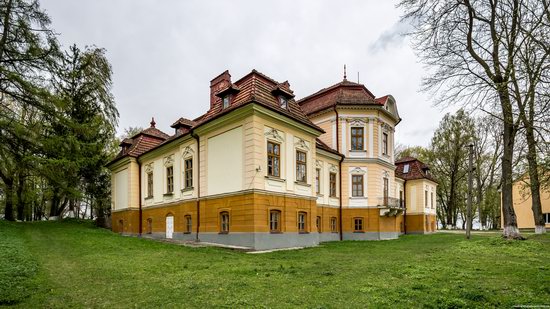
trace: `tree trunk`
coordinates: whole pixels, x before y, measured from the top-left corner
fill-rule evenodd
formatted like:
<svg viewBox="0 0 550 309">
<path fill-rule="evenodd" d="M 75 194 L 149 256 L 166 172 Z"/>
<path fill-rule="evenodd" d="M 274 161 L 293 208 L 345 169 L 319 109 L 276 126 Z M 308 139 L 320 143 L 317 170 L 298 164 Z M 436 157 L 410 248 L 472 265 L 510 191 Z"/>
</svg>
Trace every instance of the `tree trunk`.
<svg viewBox="0 0 550 309">
<path fill-rule="evenodd" d="M 513 159 L 513 155 L 516 129 L 514 124 L 512 108 L 506 84 L 496 83 L 498 85 L 498 93 L 503 115 L 503 142 L 502 167 L 502 212 L 504 225 L 503 228 L 503 237 L 510 239 L 523 239 L 517 226 L 517 220 L 513 206 L 512 177 Z"/>
<path fill-rule="evenodd" d="M 3 179 L 5 186 L 5 219 L 9 221 L 13 221 L 15 220 L 14 216 L 13 207 L 13 180 L 11 179 Z"/>
<path fill-rule="evenodd" d="M 60 204 L 60 198 L 59 194 L 58 189 L 54 186 L 52 194 L 52 197 L 50 209 L 50 216 L 57 216 L 58 209 Z"/>
<path fill-rule="evenodd" d="M 16 191 L 16 197 L 17 205 L 16 203 L 17 216 L 17 220 L 22 221 L 24 221 L 25 217 L 24 215 L 25 205 L 23 198 L 24 180 L 24 179 L 20 174 L 18 177 L 18 183 Z"/>
<path fill-rule="evenodd" d="M 526 125 L 526 136 L 528 147 L 527 156 L 529 175 L 529 184 L 531 193 L 532 207 L 535 225 L 535 234 L 542 234 L 546 233 L 544 215 L 543 217 L 542 209 L 540 191 L 540 184 L 538 170 L 538 166 L 536 154 L 536 143 L 534 135 L 533 127 L 530 125 Z"/>
</svg>

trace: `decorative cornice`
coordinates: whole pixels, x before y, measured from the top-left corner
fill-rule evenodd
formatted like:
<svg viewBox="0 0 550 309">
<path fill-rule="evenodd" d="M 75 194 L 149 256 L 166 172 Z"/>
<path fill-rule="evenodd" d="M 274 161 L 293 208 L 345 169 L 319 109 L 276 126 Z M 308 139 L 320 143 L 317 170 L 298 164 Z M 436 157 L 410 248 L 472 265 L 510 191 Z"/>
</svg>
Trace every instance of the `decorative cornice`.
<svg viewBox="0 0 550 309">
<path fill-rule="evenodd" d="M 316 160 L 315 164 L 316 162 L 316 167 L 318 168 L 322 168 L 322 161 L 318 160 Z"/>
<path fill-rule="evenodd" d="M 352 174 L 359 174 L 363 175 L 366 174 L 366 170 L 365 172 L 362 168 L 358 167 L 356 167 L 349 173 Z"/>
<path fill-rule="evenodd" d="M 284 138 L 283 137 L 279 132 L 279 131 L 273 128 L 270 128 L 263 134 L 269 139 L 275 140 L 279 142 L 284 142 Z"/>
<path fill-rule="evenodd" d="M 347 121 L 349 122 L 350 126 L 364 127 L 369 120 L 364 118 L 348 118 Z"/>
<path fill-rule="evenodd" d="M 186 158 L 194 155 L 195 151 L 194 150 L 191 146 L 188 146 L 184 148 L 182 152 L 182 158 Z"/>
<path fill-rule="evenodd" d="M 308 142 L 307 142 L 302 139 L 298 137 L 296 143 L 295 141 L 295 145 L 297 148 L 301 148 L 308 151 L 310 150 L 310 147 L 308 146 Z"/>
<path fill-rule="evenodd" d="M 154 165 L 153 167 L 154 163 L 152 162 L 146 165 L 145 166 L 145 171 L 148 175 L 148 173 L 152 173 L 154 169 Z"/>
<path fill-rule="evenodd" d="M 164 158 L 164 166 L 167 167 L 172 166 L 174 162 L 174 155 L 170 155 Z"/>
</svg>

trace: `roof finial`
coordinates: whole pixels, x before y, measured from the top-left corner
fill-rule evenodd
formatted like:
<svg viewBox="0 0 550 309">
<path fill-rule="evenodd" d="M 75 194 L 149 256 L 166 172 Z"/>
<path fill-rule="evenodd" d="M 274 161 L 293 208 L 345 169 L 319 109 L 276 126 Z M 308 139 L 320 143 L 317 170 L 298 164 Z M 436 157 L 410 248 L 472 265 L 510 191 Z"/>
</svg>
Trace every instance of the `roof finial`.
<svg viewBox="0 0 550 309">
<path fill-rule="evenodd" d="M 155 128 L 156 123 L 154 119 L 154 117 L 152 117 L 152 119 L 150 123 L 151 127 L 151 128 Z"/>
<path fill-rule="evenodd" d="M 344 80 L 346 80 L 347 79 L 346 66 L 344 63 Z"/>
</svg>

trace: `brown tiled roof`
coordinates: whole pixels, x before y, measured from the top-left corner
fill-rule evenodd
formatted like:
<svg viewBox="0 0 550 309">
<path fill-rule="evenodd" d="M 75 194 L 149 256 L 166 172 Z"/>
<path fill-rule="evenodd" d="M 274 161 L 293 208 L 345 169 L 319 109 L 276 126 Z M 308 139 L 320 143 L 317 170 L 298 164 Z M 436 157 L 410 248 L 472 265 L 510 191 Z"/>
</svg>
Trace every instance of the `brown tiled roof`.
<svg viewBox="0 0 550 309">
<path fill-rule="evenodd" d="M 382 105 L 386 105 L 385 104 L 389 97 L 389 95 L 385 95 L 385 96 L 378 98 L 375 99 L 375 101 Z"/>
<path fill-rule="evenodd" d="M 377 100 L 373 94 L 362 84 L 351 82 L 345 79 L 343 81 L 321 90 L 311 95 L 301 99 L 298 102 L 307 116 L 317 112 L 330 108 L 336 105 L 373 105 L 377 106 L 385 104 Z"/>
<path fill-rule="evenodd" d="M 118 154 L 108 165 L 113 163 L 119 160 L 124 157 L 130 156 L 131 157 L 137 157 L 146 152 L 156 147 L 171 137 L 167 134 L 154 127 L 154 120 L 152 120 L 150 127 L 136 134 L 130 138 L 125 138 L 121 143 L 122 149 Z"/>
<path fill-rule="evenodd" d="M 396 167 L 395 174 L 398 177 L 405 180 L 426 179 L 437 182 L 428 172 L 429 168 L 426 164 L 413 157 L 405 157 L 400 159 L 395 162 Z M 404 173 L 404 169 L 405 165 L 409 165 L 409 171 L 406 173 Z"/>
<path fill-rule="evenodd" d="M 186 118 L 181 117 L 170 126 L 173 128 L 175 128 L 179 126 L 192 127 L 196 124 L 196 122 L 192 120 L 190 120 Z"/>
<path fill-rule="evenodd" d="M 154 127 L 150 127 L 138 133 L 134 136 L 131 138 L 134 139 L 140 135 L 145 135 L 158 138 L 161 139 L 166 139 L 171 136 L 167 134 Z"/>
<path fill-rule="evenodd" d="M 233 97 L 231 101 L 230 106 L 224 109 L 222 107 L 222 99 L 218 97 L 208 112 L 194 120 L 196 123 L 195 127 L 199 126 L 213 119 L 225 114 L 249 103 L 256 103 L 276 112 L 286 116 L 321 132 L 325 132 L 321 128 L 312 123 L 299 106 L 294 99 L 288 99 L 288 109 L 280 107 L 277 97 L 271 92 L 278 87 L 291 94 L 288 82 L 280 83 L 261 73 L 255 70 L 253 70 L 233 84 L 240 90 Z"/>
<path fill-rule="evenodd" d="M 145 144 L 141 143 L 139 147 L 131 154 L 138 153 L 140 155 L 170 142 L 186 134 L 191 130 L 216 118 L 232 111 L 249 103 L 256 103 L 324 133 L 322 129 L 311 122 L 294 99 L 288 99 L 288 109 L 281 108 L 279 104 L 278 99 L 271 91 L 278 89 L 290 94 L 293 93 L 287 80 L 286 82 L 280 83 L 261 73 L 253 69 L 252 71 L 231 85 L 236 91 L 229 107 L 224 109 L 222 107 L 222 99 L 218 97 L 212 107 L 204 114 L 192 120 L 181 118 L 172 124 L 172 127 L 177 127 L 181 124 L 186 125 L 175 132 L 171 137 L 159 130 L 155 135 L 163 139 L 153 146 L 150 142 Z M 214 80 L 227 73 L 227 71 L 222 73 L 217 77 L 212 80 Z M 143 133 L 151 128 L 139 133 Z M 151 136 L 153 132 L 148 132 Z M 116 160 L 120 157 L 117 156 Z M 226 88 L 220 91 L 226 90 Z"/>
<path fill-rule="evenodd" d="M 334 149 L 333 149 L 326 144 L 322 141 L 320 139 L 316 138 L 316 148 L 321 149 L 328 152 L 335 154 L 341 157 L 343 157 L 345 156 Z"/>
</svg>

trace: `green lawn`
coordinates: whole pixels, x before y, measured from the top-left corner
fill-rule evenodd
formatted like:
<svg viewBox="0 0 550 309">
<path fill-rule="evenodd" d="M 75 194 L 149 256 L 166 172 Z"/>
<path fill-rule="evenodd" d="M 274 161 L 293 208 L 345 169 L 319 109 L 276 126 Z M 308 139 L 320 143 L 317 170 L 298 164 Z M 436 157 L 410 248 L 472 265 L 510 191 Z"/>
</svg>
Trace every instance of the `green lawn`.
<svg viewBox="0 0 550 309">
<path fill-rule="evenodd" d="M 130 237 L 123 237 L 105 230 L 92 227 L 90 223 L 63 222 L 11 223 L 0 221 L 0 303 L 28 308 L 39 307 L 247 307 L 355 308 L 360 307 L 509 307 L 515 305 L 550 305 L 550 235 L 540 236 L 529 235 L 527 241 L 505 241 L 496 236 L 475 236 L 467 242 L 462 235 L 445 234 L 405 236 L 393 241 L 367 242 L 343 242 L 327 243 L 315 248 L 256 255 L 216 248 L 193 248 Z"/>
</svg>

